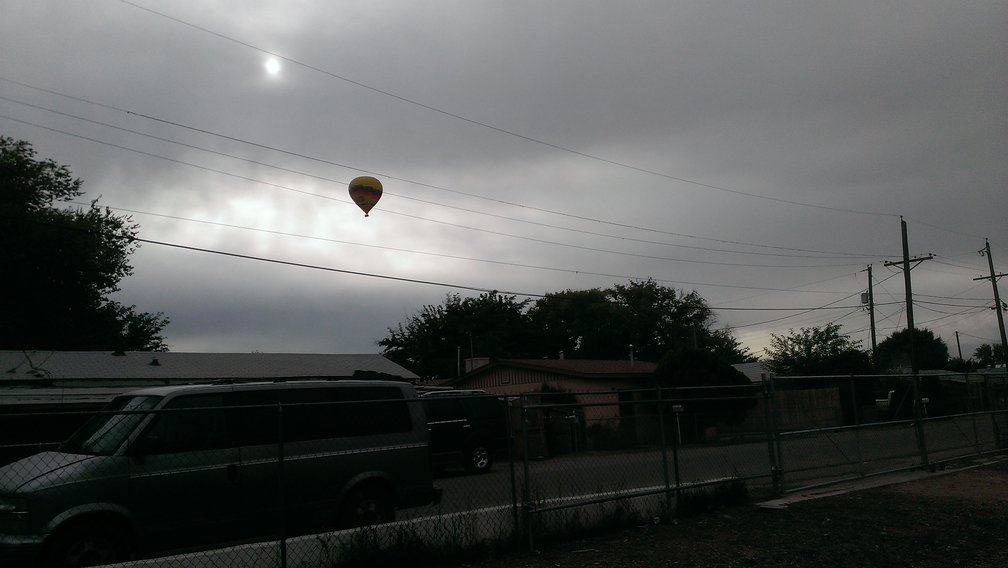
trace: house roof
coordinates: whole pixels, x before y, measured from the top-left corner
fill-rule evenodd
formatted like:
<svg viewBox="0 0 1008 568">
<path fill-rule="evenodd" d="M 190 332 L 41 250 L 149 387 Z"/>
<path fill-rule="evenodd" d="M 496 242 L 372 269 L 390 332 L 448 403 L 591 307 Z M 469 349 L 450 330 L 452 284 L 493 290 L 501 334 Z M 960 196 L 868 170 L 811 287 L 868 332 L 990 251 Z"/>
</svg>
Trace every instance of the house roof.
<svg viewBox="0 0 1008 568">
<path fill-rule="evenodd" d="M 417 375 L 379 354 L 304 354 L 282 353 L 206 353 L 144 352 L 0 351 L 0 384 L 44 379 L 49 381 L 62 380 L 98 381 L 103 380 L 140 380 L 147 379 L 167 381 L 239 379 L 262 379 L 308 377 L 350 377 L 363 374 L 379 374 L 409 380 L 417 379 Z"/>
<path fill-rule="evenodd" d="M 732 366 L 747 376 L 752 383 L 760 383 L 762 380 L 762 376 L 771 373 L 763 361 L 734 364 Z"/>
<path fill-rule="evenodd" d="M 656 363 L 644 361 L 616 360 L 541 359 L 494 359 L 487 364 L 476 368 L 461 377 L 445 382 L 450 385 L 464 380 L 475 375 L 486 372 L 496 367 L 510 367 L 544 371 L 564 375 L 588 378 L 637 377 L 653 375 L 656 368 Z"/>
<path fill-rule="evenodd" d="M 418 378 L 414 373 L 378 354 L 195 353 L 157 352 L 134 352 L 0 351 L 0 405 L 100 404 L 124 392 L 151 386 L 223 380 L 246 381 L 303 378 L 359 378 L 390 379 L 412 381 Z"/>
</svg>

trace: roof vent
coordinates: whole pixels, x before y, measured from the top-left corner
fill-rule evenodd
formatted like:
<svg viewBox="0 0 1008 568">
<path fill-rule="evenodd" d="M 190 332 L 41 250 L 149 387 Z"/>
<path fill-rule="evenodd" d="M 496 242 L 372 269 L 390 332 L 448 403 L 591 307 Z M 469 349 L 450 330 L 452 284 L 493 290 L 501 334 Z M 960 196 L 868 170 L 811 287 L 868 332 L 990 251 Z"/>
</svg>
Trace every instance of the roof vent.
<svg viewBox="0 0 1008 568">
<path fill-rule="evenodd" d="M 149 364 L 151 366 L 159 366 L 161 365 L 158 359 L 157 358 L 153 358 Z"/>
</svg>

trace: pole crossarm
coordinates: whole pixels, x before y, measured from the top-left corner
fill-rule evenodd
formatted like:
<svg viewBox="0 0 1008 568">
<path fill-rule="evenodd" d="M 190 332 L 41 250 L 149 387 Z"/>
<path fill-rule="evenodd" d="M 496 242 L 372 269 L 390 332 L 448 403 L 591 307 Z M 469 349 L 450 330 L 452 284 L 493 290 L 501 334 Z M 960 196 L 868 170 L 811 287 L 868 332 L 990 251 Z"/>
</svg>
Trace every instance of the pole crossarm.
<svg viewBox="0 0 1008 568">
<path fill-rule="evenodd" d="M 1008 276 L 1008 274 L 1002 273 L 1000 274 L 996 274 L 989 276 L 983 276 L 971 279 L 974 281 L 998 279 L 1005 276 Z"/>
<path fill-rule="evenodd" d="M 929 254 L 925 256 L 921 256 L 910 258 L 905 261 L 890 261 L 884 262 L 884 266 L 888 267 L 895 266 L 903 267 L 905 264 L 914 263 L 910 268 L 911 270 L 917 266 L 922 262 L 926 260 L 930 260 L 934 258 L 934 254 Z"/>
</svg>

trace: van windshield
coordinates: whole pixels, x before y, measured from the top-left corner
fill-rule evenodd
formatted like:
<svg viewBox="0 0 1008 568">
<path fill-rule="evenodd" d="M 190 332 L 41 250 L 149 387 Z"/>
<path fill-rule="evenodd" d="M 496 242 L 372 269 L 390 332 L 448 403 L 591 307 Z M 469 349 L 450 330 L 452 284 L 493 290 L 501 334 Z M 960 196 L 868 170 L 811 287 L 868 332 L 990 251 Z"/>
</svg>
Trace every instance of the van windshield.
<svg viewBox="0 0 1008 568">
<path fill-rule="evenodd" d="M 94 455 L 112 455 L 135 429 L 138 424 L 149 415 L 143 411 L 152 409 L 160 400 L 159 396 L 127 396 L 116 397 L 102 412 L 90 419 L 59 447 L 60 451 L 70 453 Z"/>
</svg>

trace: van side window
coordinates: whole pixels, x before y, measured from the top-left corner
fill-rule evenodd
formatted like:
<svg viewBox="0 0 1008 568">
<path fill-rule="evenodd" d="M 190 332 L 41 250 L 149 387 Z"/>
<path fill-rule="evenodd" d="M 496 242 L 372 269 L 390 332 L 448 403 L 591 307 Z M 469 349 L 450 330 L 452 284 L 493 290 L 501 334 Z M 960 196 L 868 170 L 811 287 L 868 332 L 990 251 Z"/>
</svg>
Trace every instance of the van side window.
<svg viewBox="0 0 1008 568">
<path fill-rule="evenodd" d="M 232 404 L 234 408 L 231 412 L 232 419 L 233 437 L 239 445 L 245 446 L 277 444 L 279 428 L 277 411 L 278 397 L 277 390 L 253 390 L 251 391 L 240 391 L 232 393 Z"/>
<path fill-rule="evenodd" d="M 295 389 L 281 392 L 281 400 L 284 404 L 284 441 L 298 441 L 407 432 L 413 429 L 409 409 L 400 389 L 393 387 L 352 387 L 346 388 L 312 389 Z"/>
<path fill-rule="evenodd" d="M 168 402 L 163 408 L 168 411 L 159 413 L 149 425 L 138 441 L 139 446 L 151 453 L 171 453 L 223 449 L 232 445 L 228 435 L 227 420 L 227 411 L 223 409 L 224 397 L 222 393 L 180 396 Z"/>
</svg>

